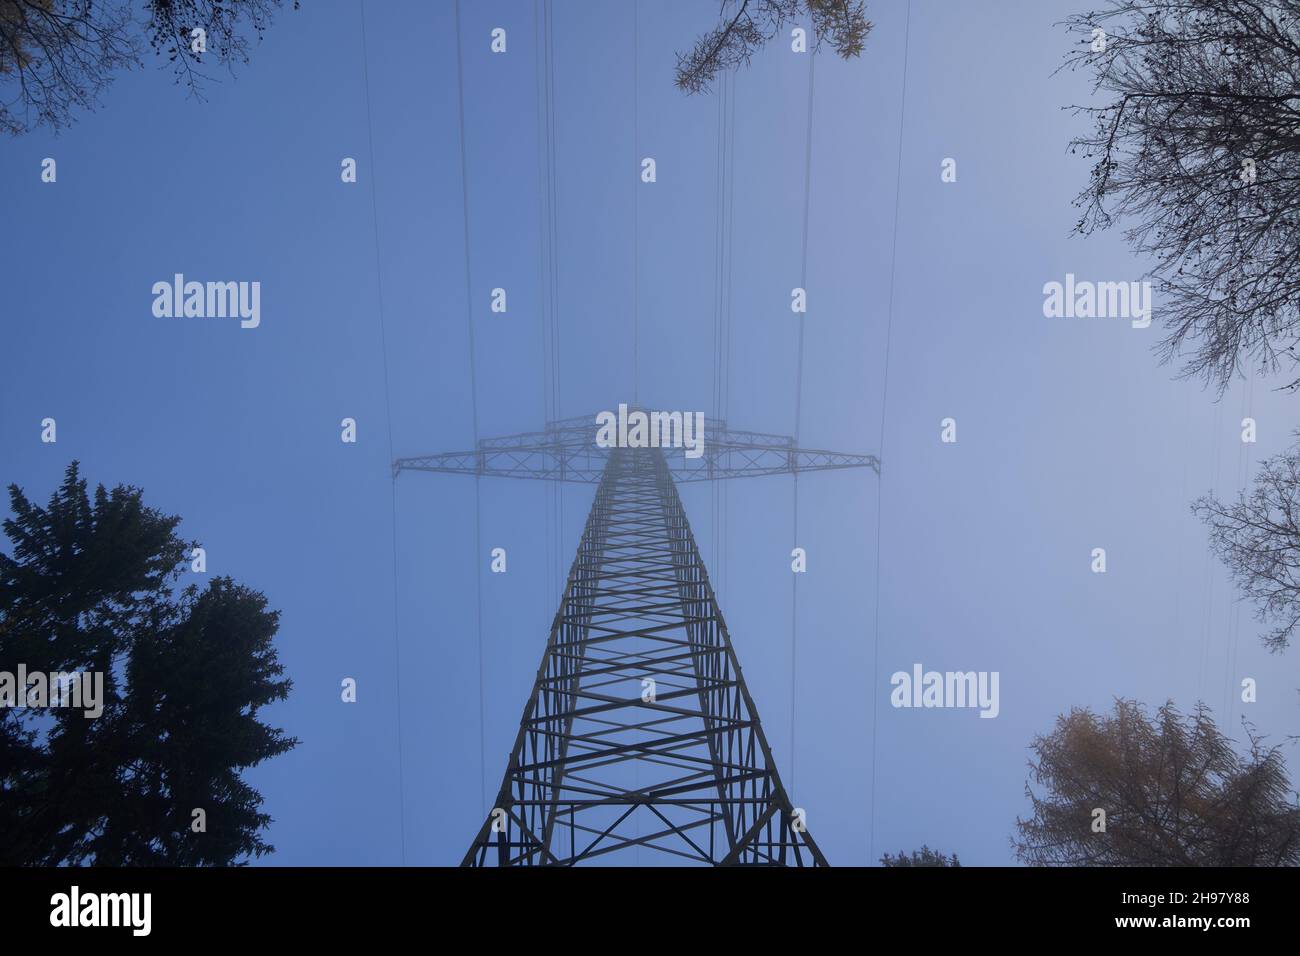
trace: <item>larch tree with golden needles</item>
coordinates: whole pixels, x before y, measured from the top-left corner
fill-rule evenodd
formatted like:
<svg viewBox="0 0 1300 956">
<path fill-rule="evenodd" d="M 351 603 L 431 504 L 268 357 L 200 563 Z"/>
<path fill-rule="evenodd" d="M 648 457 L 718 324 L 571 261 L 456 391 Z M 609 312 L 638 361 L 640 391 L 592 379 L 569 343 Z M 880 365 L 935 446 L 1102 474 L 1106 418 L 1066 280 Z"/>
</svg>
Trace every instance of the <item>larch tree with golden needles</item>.
<svg viewBox="0 0 1300 956">
<path fill-rule="evenodd" d="M 1300 812 L 1280 750 L 1252 736 L 1243 755 L 1221 734 L 1204 705 L 1186 716 L 1167 703 L 1150 716 L 1135 701 L 1117 700 L 1113 712 L 1100 715 L 1078 708 L 1058 718 L 1054 731 L 1032 742 L 1031 777 L 1025 789 L 1033 810 L 1028 819 L 1018 820 L 1012 842 L 1021 862 L 1044 866 L 1290 866 L 1300 863 Z"/>
</svg>

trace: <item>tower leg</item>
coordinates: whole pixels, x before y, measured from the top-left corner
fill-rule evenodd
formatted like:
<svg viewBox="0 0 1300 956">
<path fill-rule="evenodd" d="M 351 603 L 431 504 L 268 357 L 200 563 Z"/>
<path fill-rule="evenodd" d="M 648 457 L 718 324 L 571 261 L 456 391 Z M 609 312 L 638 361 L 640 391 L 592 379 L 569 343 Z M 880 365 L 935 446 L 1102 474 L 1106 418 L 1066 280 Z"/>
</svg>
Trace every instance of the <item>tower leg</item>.
<svg viewBox="0 0 1300 956">
<path fill-rule="evenodd" d="M 495 804 L 462 862 L 466 865 L 488 864 L 490 844 L 496 842 L 496 865 L 571 865 L 606 857 L 608 862 L 646 862 L 645 855 L 712 865 L 827 865 L 810 834 L 794 825 L 798 818 L 783 787 L 667 463 L 659 449 L 617 449 L 609 454 Z M 493 832 L 493 819 L 505 821 L 503 832 Z"/>
</svg>

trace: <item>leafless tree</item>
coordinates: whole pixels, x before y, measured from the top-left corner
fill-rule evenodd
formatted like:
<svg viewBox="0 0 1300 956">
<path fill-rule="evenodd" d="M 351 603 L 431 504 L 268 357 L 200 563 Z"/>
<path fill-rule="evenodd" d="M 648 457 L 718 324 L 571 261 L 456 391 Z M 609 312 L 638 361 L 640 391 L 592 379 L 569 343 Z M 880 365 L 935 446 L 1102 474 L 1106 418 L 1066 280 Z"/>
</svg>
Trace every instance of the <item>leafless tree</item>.
<svg viewBox="0 0 1300 956">
<path fill-rule="evenodd" d="M 123 5 L 92 11 L 90 0 L 74 5 L 64 5 L 52 0 L 0 0 L 0 107 L 0 129 L 15 135 L 41 123 L 56 128 L 66 125 L 75 110 L 92 108 L 115 71 L 137 62 L 137 50 L 129 31 L 130 11 Z"/>
<path fill-rule="evenodd" d="M 1294 368 L 1300 328 L 1300 0 L 1111 0 L 1106 8 L 1070 17 L 1064 23 L 1080 43 L 1063 65 L 1094 72 L 1094 89 L 1110 100 L 1103 106 L 1074 107 L 1094 120 L 1091 132 L 1072 141 L 1071 148 L 1095 160 L 1088 186 L 1080 193 L 1078 231 L 1086 234 L 1122 218 L 1130 222 L 1125 234 L 1137 251 L 1155 258 L 1153 273 L 1164 293 L 1165 335 L 1160 347 L 1163 361 L 1185 358 L 1182 373 L 1223 390 L 1234 374 L 1252 365 L 1265 373 Z"/>
<path fill-rule="evenodd" d="M 1242 595 L 1256 604 L 1256 620 L 1272 629 L 1264 638 L 1265 645 L 1277 652 L 1287 647 L 1300 622 L 1300 448 L 1296 447 L 1263 462 L 1250 490 L 1240 492 L 1236 501 L 1225 503 L 1208 494 L 1192 504 L 1193 512 L 1209 526 L 1211 548 L 1226 565 Z"/>
<path fill-rule="evenodd" d="M 78 111 L 93 108 L 117 71 L 140 64 L 147 49 L 171 63 L 178 82 L 184 82 L 192 96 L 201 97 L 204 84 L 209 78 L 200 67 L 211 63 L 230 69 L 237 63 L 247 62 L 250 39 L 261 35 L 285 0 L 0 0 L 0 130 L 16 135 L 41 124 L 56 129 L 70 125 Z M 195 30 L 202 30 L 202 44 L 196 43 Z"/>
<path fill-rule="evenodd" d="M 1278 747 L 1265 748 L 1252 734 L 1248 754 L 1239 756 L 1202 705 L 1185 717 L 1168 702 L 1150 718 L 1135 701 L 1117 700 L 1113 712 L 1099 716 L 1084 708 L 1059 717 L 1053 732 L 1032 742 L 1031 779 L 1025 789 L 1034 811 L 1028 820 L 1017 820 L 1017 833 L 1012 842 L 1020 859 L 1031 866 L 1277 866 L 1300 864 L 1300 813 Z"/>
<path fill-rule="evenodd" d="M 788 24 L 805 16 L 809 19 L 813 32 L 811 49 L 816 50 L 827 41 L 838 55 L 846 59 L 860 54 L 873 24 L 866 20 L 864 0 L 722 0 L 719 26 L 700 36 L 689 53 L 678 54 L 676 86 L 690 94 L 707 91 L 719 72 L 748 64 L 752 56 Z"/>
</svg>

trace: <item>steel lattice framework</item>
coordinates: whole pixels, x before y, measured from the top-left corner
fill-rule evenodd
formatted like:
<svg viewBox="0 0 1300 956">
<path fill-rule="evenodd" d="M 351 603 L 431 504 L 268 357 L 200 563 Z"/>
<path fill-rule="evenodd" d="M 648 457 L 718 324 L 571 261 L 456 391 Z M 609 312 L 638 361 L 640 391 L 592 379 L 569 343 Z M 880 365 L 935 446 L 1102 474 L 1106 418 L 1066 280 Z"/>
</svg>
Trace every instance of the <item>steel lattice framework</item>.
<svg viewBox="0 0 1300 956">
<path fill-rule="evenodd" d="M 706 428 L 704 455 L 694 460 L 657 448 L 596 448 L 594 417 L 549 423 L 545 431 L 480 441 L 475 452 L 398 459 L 393 471 L 416 470 L 599 483 L 495 802 L 463 860 L 463 866 L 570 865 L 644 848 L 702 864 L 824 866 L 826 862 L 783 786 L 679 496 L 676 481 L 856 467 L 880 468 L 876 457 L 798 449 L 788 437 L 729 431 L 722 422 Z"/>
<path fill-rule="evenodd" d="M 594 416 L 548 422 L 544 431 L 479 440 L 475 450 L 396 459 L 394 476 L 405 470 L 561 481 L 593 484 L 601 481 L 611 449 L 596 446 Z M 679 482 L 793 473 L 797 471 L 869 467 L 879 473 L 877 457 L 797 448 L 791 437 L 728 428 L 726 421 L 708 419 L 705 425 L 703 454 L 694 460 L 677 451 L 668 456 L 675 480 Z"/>
</svg>

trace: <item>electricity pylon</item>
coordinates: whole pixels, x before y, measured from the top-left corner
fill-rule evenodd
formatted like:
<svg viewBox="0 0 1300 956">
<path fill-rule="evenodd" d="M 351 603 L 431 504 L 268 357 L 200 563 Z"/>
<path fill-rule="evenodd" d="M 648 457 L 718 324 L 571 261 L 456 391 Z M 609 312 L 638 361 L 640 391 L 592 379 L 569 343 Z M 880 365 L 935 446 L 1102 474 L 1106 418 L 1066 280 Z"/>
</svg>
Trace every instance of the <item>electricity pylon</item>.
<svg viewBox="0 0 1300 956">
<path fill-rule="evenodd" d="M 676 482 L 864 467 L 880 472 L 877 457 L 801 449 L 789 437 L 729 430 L 724 422 L 707 422 L 702 455 L 688 459 L 680 449 L 597 447 L 595 416 L 548 423 L 545 431 L 481 440 L 474 451 L 397 459 L 393 475 L 409 470 L 597 483 L 597 490 L 498 793 L 461 865 L 570 865 L 641 847 L 707 864 L 826 866 L 826 861 L 783 786 L 676 488 Z"/>
</svg>

